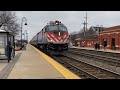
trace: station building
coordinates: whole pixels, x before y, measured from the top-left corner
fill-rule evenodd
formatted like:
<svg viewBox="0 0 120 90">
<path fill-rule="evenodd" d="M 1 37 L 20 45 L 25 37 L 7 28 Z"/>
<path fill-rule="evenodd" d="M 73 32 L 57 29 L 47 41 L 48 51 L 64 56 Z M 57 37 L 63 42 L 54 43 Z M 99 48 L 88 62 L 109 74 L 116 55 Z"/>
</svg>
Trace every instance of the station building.
<svg viewBox="0 0 120 90">
<path fill-rule="evenodd" d="M 106 46 L 107 49 L 120 50 L 120 24 L 119 26 L 115 26 L 107 28 L 105 28 L 105 30 L 101 32 L 100 33 L 100 47 L 103 48 L 103 42 L 106 41 L 107 41 L 107 48 Z"/>
<path fill-rule="evenodd" d="M 101 29 L 97 36 L 96 34 L 90 35 L 86 35 L 86 37 L 81 37 L 76 39 L 75 42 L 78 46 L 84 47 L 88 47 L 93 48 L 95 47 L 95 43 L 100 43 L 100 48 L 104 48 L 104 47 L 103 45 L 105 40 L 107 43 L 106 49 L 119 50 L 120 50 L 120 25 L 116 26 L 113 26 L 108 28 L 104 28 L 102 31 Z"/>
</svg>

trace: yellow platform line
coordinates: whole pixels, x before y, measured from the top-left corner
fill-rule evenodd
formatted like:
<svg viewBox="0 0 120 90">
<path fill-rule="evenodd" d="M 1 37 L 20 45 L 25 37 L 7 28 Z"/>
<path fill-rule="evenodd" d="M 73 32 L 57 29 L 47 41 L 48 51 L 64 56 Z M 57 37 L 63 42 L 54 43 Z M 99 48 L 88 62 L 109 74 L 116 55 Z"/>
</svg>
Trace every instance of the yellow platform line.
<svg viewBox="0 0 120 90">
<path fill-rule="evenodd" d="M 80 77 L 79 77 L 67 69 L 57 62 L 50 57 L 45 54 L 36 48 L 31 45 L 37 52 L 41 55 L 54 67 L 67 79 L 80 79 Z"/>
</svg>

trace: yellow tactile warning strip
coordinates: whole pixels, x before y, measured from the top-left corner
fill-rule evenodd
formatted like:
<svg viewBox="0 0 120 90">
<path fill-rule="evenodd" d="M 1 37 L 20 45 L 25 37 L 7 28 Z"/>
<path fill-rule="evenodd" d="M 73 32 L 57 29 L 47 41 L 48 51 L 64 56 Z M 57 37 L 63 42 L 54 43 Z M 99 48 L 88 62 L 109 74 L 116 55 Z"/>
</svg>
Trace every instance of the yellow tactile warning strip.
<svg viewBox="0 0 120 90">
<path fill-rule="evenodd" d="M 79 77 L 64 67 L 58 63 L 50 57 L 45 54 L 36 48 L 31 45 L 37 52 L 41 55 L 53 66 L 67 79 L 80 79 L 80 77 Z"/>
</svg>

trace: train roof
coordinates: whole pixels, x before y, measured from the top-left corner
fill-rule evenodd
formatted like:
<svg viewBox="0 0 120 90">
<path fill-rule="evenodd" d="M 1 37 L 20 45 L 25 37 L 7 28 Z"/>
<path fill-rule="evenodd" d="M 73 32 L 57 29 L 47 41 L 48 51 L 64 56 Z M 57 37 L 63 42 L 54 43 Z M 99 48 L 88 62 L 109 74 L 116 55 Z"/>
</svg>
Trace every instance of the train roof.
<svg viewBox="0 0 120 90">
<path fill-rule="evenodd" d="M 50 21 L 49 24 L 48 22 L 46 26 L 52 26 L 57 25 L 61 25 L 66 26 L 64 24 L 59 21 Z"/>
</svg>

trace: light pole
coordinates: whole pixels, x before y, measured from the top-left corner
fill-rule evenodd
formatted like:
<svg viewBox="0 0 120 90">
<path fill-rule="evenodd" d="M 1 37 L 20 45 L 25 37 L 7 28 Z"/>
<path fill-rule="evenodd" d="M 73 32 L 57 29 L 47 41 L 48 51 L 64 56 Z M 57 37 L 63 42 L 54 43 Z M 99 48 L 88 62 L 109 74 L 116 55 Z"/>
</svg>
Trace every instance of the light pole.
<svg viewBox="0 0 120 90">
<path fill-rule="evenodd" d="M 103 25 L 97 25 L 96 28 L 98 31 L 98 36 L 99 46 L 100 44 L 100 34 L 101 28 L 103 31 Z"/>
<path fill-rule="evenodd" d="M 28 44 L 28 32 L 26 38 Z"/>
<path fill-rule="evenodd" d="M 21 50 L 22 48 L 22 29 L 23 21 L 26 21 L 26 23 L 23 25 L 27 25 L 27 21 L 27 20 L 24 16 L 22 19 L 21 26 Z"/>
<path fill-rule="evenodd" d="M 25 39 L 27 43 L 27 40 L 28 34 L 26 29 L 24 32 L 24 41 Z M 26 37 L 25 38 L 25 36 L 26 36 Z"/>
</svg>

